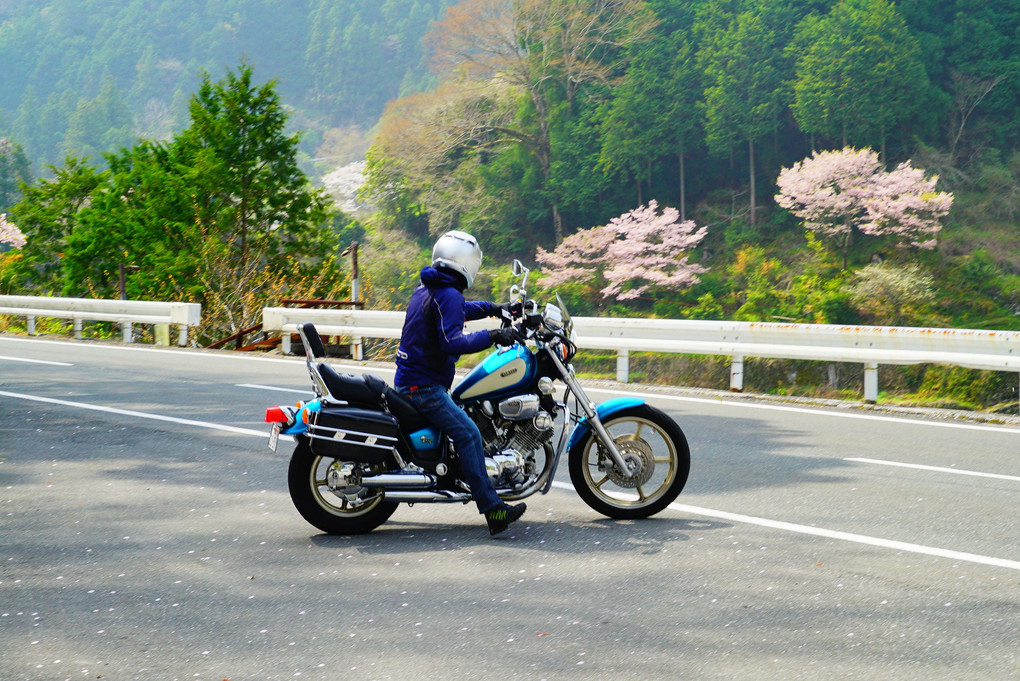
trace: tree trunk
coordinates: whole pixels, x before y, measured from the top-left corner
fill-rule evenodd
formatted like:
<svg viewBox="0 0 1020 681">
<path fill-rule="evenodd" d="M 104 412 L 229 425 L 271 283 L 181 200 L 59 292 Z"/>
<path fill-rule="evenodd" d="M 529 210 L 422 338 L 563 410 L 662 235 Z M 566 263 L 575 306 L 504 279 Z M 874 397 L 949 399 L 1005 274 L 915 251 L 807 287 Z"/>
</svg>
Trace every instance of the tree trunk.
<svg viewBox="0 0 1020 681">
<path fill-rule="evenodd" d="M 753 140 L 749 140 L 749 177 L 750 187 L 749 191 L 750 197 L 750 222 L 752 226 L 756 225 L 756 186 L 755 163 L 754 144 Z"/>
<path fill-rule="evenodd" d="M 558 203 L 554 198 L 551 206 L 553 218 L 554 234 L 557 246 L 563 239 L 563 222 Z"/>
<path fill-rule="evenodd" d="M 246 178 L 242 178 L 240 213 L 240 261 L 243 266 L 247 261 L 248 236 L 247 205 L 248 194 Z"/>
<path fill-rule="evenodd" d="M 646 176 L 648 192 L 652 193 L 653 176 L 652 165 L 652 160 L 650 156 L 647 161 Z M 639 205 L 643 205 L 643 203 L 639 203 Z"/>
<path fill-rule="evenodd" d="M 552 196 L 551 151 L 552 143 L 546 102 L 536 90 L 532 90 L 530 94 L 538 122 L 539 132 L 535 139 L 535 144 L 533 150 L 542 172 L 545 188 Z M 563 238 L 562 216 L 559 209 L 558 200 L 553 196 L 550 200 L 550 208 L 552 214 L 555 244 L 559 245 Z"/>
<path fill-rule="evenodd" d="M 853 229 L 852 225 L 845 234 L 843 238 L 842 250 L 843 258 L 843 264 L 842 271 L 846 271 L 848 267 L 849 250 L 851 246 Z"/>
<path fill-rule="evenodd" d="M 679 157 L 680 187 L 680 215 L 681 221 L 686 221 L 686 198 L 685 175 L 685 155 L 683 146 L 681 146 Z"/>
<path fill-rule="evenodd" d="M 547 135 L 541 139 L 534 152 L 540 166 L 542 172 L 545 188 L 549 191 L 552 185 L 551 168 L 551 158 L 550 143 Z M 550 198 L 550 208 L 552 214 L 555 244 L 559 245 L 563 238 L 563 222 L 557 199 L 554 196 Z"/>
</svg>

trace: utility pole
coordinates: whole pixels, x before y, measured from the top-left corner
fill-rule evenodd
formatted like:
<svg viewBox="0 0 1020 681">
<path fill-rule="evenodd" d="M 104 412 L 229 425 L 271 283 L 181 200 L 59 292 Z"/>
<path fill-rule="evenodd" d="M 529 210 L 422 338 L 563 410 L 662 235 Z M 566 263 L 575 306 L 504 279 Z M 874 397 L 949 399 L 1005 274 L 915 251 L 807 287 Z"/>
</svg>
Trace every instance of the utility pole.
<svg viewBox="0 0 1020 681">
<path fill-rule="evenodd" d="M 358 242 L 354 240 L 348 248 L 341 252 L 341 257 L 350 254 L 352 257 L 352 273 L 351 294 L 352 310 L 358 310 L 359 292 L 358 248 Z M 352 338 L 351 355 L 353 359 L 358 360 L 363 359 L 363 352 L 362 339 L 359 337 Z"/>
<path fill-rule="evenodd" d="M 355 302 L 359 301 L 359 277 L 358 254 L 358 242 L 354 240 L 348 248 L 341 252 L 340 256 L 345 256 L 349 254 L 352 256 L 352 287 L 351 300 Z"/>
</svg>

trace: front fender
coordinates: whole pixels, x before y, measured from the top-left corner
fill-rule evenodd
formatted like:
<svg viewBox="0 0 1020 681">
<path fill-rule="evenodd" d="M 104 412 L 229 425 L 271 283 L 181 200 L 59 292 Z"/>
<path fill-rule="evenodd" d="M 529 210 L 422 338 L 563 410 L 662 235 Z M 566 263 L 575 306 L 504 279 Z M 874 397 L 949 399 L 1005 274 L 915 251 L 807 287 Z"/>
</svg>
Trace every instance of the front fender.
<svg viewBox="0 0 1020 681">
<path fill-rule="evenodd" d="M 642 399 L 630 397 L 620 397 L 611 399 L 596 406 L 596 412 L 600 421 L 604 421 L 613 415 L 623 410 L 644 405 L 645 401 Z M 571 435 L 568 445 L 567 451 L 569 451 L 585 437 L 591 428 L 586 418 L 583 418 L 575 427 Z"/>
</svg>

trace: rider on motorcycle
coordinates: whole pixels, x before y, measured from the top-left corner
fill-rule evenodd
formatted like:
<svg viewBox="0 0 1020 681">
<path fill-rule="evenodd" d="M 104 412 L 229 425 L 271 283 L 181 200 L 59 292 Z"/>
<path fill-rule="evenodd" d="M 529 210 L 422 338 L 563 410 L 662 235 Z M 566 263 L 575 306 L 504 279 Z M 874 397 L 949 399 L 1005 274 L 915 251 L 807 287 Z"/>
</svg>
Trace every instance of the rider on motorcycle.
<svg viewBox="0 0 1020 681">
<path fill-rule="evenodd" d="M 464 333 L 464 321 L 488 317 L 510 317 L 510 304 L 501 305 L 486 301 L 466 301 L 462 292 L 473 283 L 482 262 L 482 252 L 475 238 L 465 232 L 451 231 L 440 237 L 433 248 L 432 265 L 421 270 L 421 282 L 410 298 L 396 358 L 395 386 L 419 411 L 451 438 L 455 445 L 465 479 L 469 486 L 480 513 L 484 513 L 491 536 L 501 532 L 524 514 L 526 504 L 508 505 L 499 498 L 486 471 L 481 435 L 475 423 L 453 400 L 449 393 L 454 377 L 456 360 L 463 354 L 477 352 L 496 344 L 509 346 L 517 339 L 513 327 Z"/>
</svg>

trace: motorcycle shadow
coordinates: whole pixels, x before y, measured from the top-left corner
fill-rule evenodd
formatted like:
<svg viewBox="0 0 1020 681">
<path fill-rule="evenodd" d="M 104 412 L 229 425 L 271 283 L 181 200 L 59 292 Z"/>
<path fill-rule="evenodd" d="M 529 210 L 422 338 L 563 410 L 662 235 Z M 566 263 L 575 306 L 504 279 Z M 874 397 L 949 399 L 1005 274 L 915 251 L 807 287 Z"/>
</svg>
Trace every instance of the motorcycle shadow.
<svg viewBox="0 0 1020 681">
<path fill-rule="evenodd" d="M 313 545 L 330 550 L 353 550 L 368 554 L 406 554 L 469 550 L 481 547 L 501 546 L 547 552 L 574 554 L 598 552 L 653 554 L 660 553 L 671 544 L 695 540 L 705 533 L 732 528 L 730 523 L 705 519 L 656 517 L 639 520 L 617 520 L 606 518 L 583 520 L 575 518 L 556 520 L 550 516 L 538 517 L 534 519 L 525 518 L 502 534 L 490 538 L 483 525 L 465 522 L 455 524 L 445 523 L 438 517 L 435 523 L 393 519 L 369 534 L 344 536 L 321 534 L 309 537 Z"/>
</svg>

